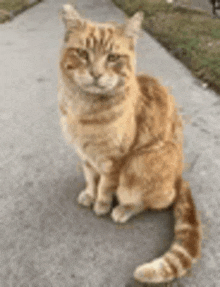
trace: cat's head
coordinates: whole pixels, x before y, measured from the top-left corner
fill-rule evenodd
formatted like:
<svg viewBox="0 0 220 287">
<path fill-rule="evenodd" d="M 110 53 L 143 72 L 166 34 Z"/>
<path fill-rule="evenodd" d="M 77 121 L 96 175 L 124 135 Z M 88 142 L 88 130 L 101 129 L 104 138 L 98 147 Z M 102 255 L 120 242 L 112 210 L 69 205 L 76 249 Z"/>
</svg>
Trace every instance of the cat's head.
<svg viewBox="0 0 220 287">
<path fill-rule="evenodd" d="M 82 18 L 76 10 L 68 4 L 63 6 L 62 17 L 66 30 L 60 65 L 63 73 L 68 79 L 83 91 L 95 94 L 107 94 L 123 86 L 128 77 L 134 74 L 135 64 L 135 53 L 134 48 L 138 33 L 140 29 L 143 18 L 143 12 L 138 12 L 123 25 L 109 22 L 105 23 L 98 23 Z"/>
</svg>

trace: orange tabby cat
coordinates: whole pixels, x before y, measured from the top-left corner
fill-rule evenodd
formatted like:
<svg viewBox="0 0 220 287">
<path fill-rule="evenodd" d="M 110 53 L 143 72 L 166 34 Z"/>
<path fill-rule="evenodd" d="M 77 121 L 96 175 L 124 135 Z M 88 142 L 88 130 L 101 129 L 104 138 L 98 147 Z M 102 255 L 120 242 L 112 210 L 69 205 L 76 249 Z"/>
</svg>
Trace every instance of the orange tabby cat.
<svg viewBox="0 0 220 287">
<path fill-rule="evenodd" d="M 94 212 L 99 216 L 109 213 L 111 209 L 113 195 L 116 194 L 119 204 L 111 212 L 112 219 L 116 222 L 123 223 L 133 216 L 147 209 L 164 209 L 173 204 L 175 219 L 175 236 L 174 241 L 169 250 L 161 257 L 151 262 L 138 266 L 134 273 L 134 277 L 141 282 L 165 282 L 184 275 L 196 259 L 200 257 L 201 241 L 201 227 L 188 184 L 182 179 L 183 163 L 182 136 L 182 122 L 175 106 L 174 99 L 155 79 L 146 75 L 135 76 L 135 53 L 134 48 L 138 32 L 141 26 L 143 14 L 139 11 L 123 25 L 111 22 L 103 23 L 98 23 L 83 19 L 71 5 L 64 5 L 62 15 L 66 29 L 66 33 L 60 57 L 59 96 L 59 104 L 62 128 L 69 143 L 73 144 L 82 161 L 87 187 L 79 194 L 78 201 L 83 206 L 93 206 Z"/>
</svg>

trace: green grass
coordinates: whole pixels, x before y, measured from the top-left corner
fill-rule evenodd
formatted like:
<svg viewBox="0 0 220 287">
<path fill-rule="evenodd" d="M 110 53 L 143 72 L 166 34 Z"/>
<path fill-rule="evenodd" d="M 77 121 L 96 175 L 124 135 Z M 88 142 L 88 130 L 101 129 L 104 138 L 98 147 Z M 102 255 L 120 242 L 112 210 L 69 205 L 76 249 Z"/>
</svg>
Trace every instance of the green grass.
<svg viewBox="0 0 220 287">
<path fill-rule="evenodd" d="M 173 8 L 172 4 L 168 4 L 163 0 L 112 0 L 118 7 L 125 11 L 129 16 L 133 15 L 136 11 L 140 10 L 144 11 L 145 17 L 143 25 L 143 28 L 153 36 L 171 52 L 174 56 L 182 61 L 187 67 L 191 69 L 192 73 L 206 83 L 217 92 L 220 93 L 220 19 L 212 19 L 210 14 L 206 12 L 194 10 L 190 10 L 186 8 L 180 7 Z"/>
<path fill-rule="evenodd" d="M 0 23 L 4 23 L 6 21 L 10 20 L 10 19 L 12 15 L 14 16 L 18 14 L 29 7 L 31 7 L 35 5 L 36 4 L 29 4 L 29 0 L 0 0 Z M 40 2 L 40 0 L 37 1 Z"/>
<path fill-rule="evenodd" d="M 15 10 L 17 10 L 23 7 L 24 6 L 29 4 L 29 1 L 27 0 L 4 0 L 0 1 L 0 9 L 4 9 L 8 11 Z"/>
</svg>

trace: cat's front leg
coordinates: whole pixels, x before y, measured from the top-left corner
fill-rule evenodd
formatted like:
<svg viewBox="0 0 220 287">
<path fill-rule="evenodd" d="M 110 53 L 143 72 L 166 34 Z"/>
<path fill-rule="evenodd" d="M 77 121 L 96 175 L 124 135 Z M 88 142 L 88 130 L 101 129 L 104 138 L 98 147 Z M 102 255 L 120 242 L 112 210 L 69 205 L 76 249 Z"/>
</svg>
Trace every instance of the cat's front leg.
<svg viewBox="0 0 220 287">
<path fill-rule="evenodd" d="M 91 207 L 94 203 L 96 198 L 98 181 L 99 181 L 99 175 L 90 164 L 86 161 L 84 161 L 83 163 L 84 177 L 85 175 L 86 184 L 86 188 L 82 191 L 80 193 L 78 197 L 78 203 L 82 205 L 87 207 Z"/>
<path fill-rule="evenodd" d="M 96 201 L 94 207 L 95 214 L 99 216 L 104 215 L 110 212 L 111 207 L 113 198 L 113 195 L 117 188 L 118 184 L 118 174 L 114 174 L 108 173 L 110 174 L 103 174 L 101 175 L 98 187 Z"/>
</svg>

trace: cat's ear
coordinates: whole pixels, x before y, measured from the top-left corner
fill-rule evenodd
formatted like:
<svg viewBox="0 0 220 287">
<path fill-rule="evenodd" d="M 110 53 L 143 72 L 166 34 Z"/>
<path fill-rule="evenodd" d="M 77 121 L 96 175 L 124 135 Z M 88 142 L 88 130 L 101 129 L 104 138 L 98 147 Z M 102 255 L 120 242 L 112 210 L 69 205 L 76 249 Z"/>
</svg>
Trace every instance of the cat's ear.
<svg viewBox="0 0 220 287">
<path fill-rule="evenodd" d="M 69 4 L 65 4 L 67 5 L 63 5 L 63 7 L 61 11 L 60 10 L 60 14 L 65 25 L 67 30 L 71 29 L 72 28 L 77 28 L 83 24 L 85 20 L 81 17 L 79 13 L 75 10 L 73 6 Z"/>
<path fill-rule="evenodd" d="M 139 33 L 141 29 L 142 24 L 144 17 L 144 12 L 142 11 L 138 11 L 140 12 L 137 12 L 130 18 L 126 20 L 125 28 L 125 32 L 126 36 L 134 38 L 135 42 L 137 40 Z"/>
</svg>

